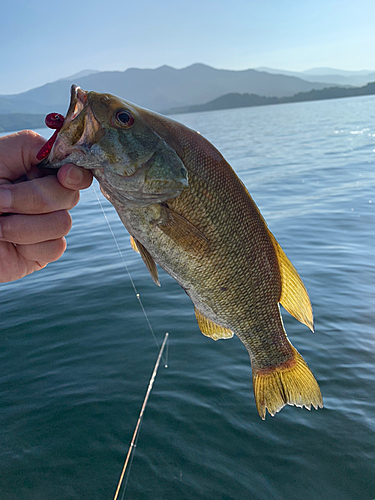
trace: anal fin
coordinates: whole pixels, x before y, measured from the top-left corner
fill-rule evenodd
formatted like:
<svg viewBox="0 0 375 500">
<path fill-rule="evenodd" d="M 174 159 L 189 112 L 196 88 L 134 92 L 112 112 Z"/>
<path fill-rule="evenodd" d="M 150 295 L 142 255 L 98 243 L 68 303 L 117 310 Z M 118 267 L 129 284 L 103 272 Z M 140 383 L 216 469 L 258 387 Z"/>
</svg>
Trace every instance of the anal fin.
<svg viewBox="0 0 375 500">
<path fill-rule="evenodd" d="M 202 314 L 196 307 L 195 309 L 195 313 L 198 323 L 199 328 L 204 335 L 210 337 L 214 340 L 229 338 L 233 337 L 233 332 L 229 329 L 227 329 L 215 323 Z"/>
<path fill-rule="evenodd" d="M 138 241 L 134 237 L 130 236 L 130 240 L 133 250 L 140 254 L 147 268 L 148 269 L 153 280 L 160 288 L 160 281 L 159 281 L 157 268 L 154 260 L 146 248 Z"/>
<path fill-rule="evenodd" d="M 134 251 L 138 253 L 140 253 L 138 248 L 137 245 L 136 241 L 133 236 L 130 236 L 130 240 L 131 246 Z"/>
</svg>

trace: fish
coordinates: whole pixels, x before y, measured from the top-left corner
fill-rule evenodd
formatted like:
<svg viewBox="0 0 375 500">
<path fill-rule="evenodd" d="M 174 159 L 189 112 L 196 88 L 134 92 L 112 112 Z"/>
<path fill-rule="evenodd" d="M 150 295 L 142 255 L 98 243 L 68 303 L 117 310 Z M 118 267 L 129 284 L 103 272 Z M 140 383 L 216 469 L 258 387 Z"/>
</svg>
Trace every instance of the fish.
<svg viewBox="0 0 375 500">
<path fill-rule="evenodd" d="M 267 411 L 272 417 L 287 404 L 310 409 L 323 407 L 322 395 L 317 381 L 302 356 L 289 341 L 281 319 L 280 304 L 300 322 L 314 331 L 312 306 L 306 289 L 297 271 L 280 246 L 246 188 L 219 151 L 199 133 L 170 118 L 151 111 L 113 95 L 84 90 L 73 84 L 69 108 L 63 125 L 58 132 L 49 156 L 42 162 L 44 167 L 56 169 L 69 162 L 91 171 L 100 184 L 101 193 L 112 203 L 130 236 L 132 248 L 140 254 L 154 282 L 160 286 L 157 264 L 177 281 L 193 302 L 200 332 L 214 340 L 238 337 L 247 349 L 251 361 L 254 398 L 259 415 L 264 421 Z"/>
</svg>

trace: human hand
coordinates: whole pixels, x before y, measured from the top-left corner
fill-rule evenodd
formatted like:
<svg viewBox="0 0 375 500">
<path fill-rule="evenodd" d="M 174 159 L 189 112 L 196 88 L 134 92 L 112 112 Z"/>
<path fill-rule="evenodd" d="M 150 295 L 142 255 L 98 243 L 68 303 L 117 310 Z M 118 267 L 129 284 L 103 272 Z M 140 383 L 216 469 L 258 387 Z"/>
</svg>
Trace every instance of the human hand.
<svg viewBox="0 0 375 500">
<path fill-rule="evenodd" d="M 43 176 L 36 166 L 38 162 L 36 155 L 46 140 L 33 131 L 23 131 L 0 138 L 0 283 L 16 280 L 45 267 L 48 263 L 59 259 L 66 248 L 65 236 L 71 228 L 72 220 L 68 211 L 79 202 L 79 190 L 89 187 L 92 181 L 92 173 L 72 165 L 63 165 L 56 175 Z M 19 178 L 26 179 L 15 183 Z"/>
</svg>

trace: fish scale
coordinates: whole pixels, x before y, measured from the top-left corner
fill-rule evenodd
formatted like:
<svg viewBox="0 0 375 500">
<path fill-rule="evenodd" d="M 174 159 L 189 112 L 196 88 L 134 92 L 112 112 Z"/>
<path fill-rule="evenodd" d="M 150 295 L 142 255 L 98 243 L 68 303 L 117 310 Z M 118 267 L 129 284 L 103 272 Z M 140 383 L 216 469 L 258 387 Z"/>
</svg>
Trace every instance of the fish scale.
<svg viewBox="0 0 375 500">
<path fill-rule="evenodd" d="M 286 404 L 310 408 L 323 407 L 319 386 L 303 358 L 287 339 L 279 309 L 279 303 L 301 322 L 314 329 L 310 300 L 301 279 L 272 234 L 244 185 L 217 149 L 198 133 L 179 123 L 111 95 L 85 91 L 73 85 L 70 109 L 48 159 L 49 165 L 57 168 L 71 161 L 84 168 L 90 168 L 100 183 L 102 192 L 114 206 L 132 238 L 132 245 L 141 255 L 155 283 L 159 284 L 155 262 L 176 279 L 192 300 L 201 332 L 215 340 L 237 335 L 248 350 L 252 366 L 254 395 L 259 414 L 264 420 L 267 408 L 272 416 Z M 77 130 L 82 130 L 82 135 L 77 141 Z"/>
</svg>

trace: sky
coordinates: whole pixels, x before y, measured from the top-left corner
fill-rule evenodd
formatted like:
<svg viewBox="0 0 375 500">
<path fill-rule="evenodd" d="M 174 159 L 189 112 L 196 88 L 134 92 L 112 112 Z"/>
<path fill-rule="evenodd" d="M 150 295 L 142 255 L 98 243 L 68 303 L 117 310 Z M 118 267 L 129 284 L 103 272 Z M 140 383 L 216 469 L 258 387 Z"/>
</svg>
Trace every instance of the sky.
<svg viewBox="0 0 375 500">
<path fill-rule="evenodd" d="M 0 33 L 0 94 L 16 94 L 86 69 L 105 71 L 123 71 L 130 67 L 155 68 L 166 64 L 179 69 L 198 62 L 218 68 L 236 70 L 264 67 L 296 71 L 301 71 L 315 67 L 330 67 L 349 70 L 375 69 L 375 0 L 342 1 L 326 0 L 180 0 L 84 0 L 74 1 L 34 0 L 1 0 Z"/>
</svg>

